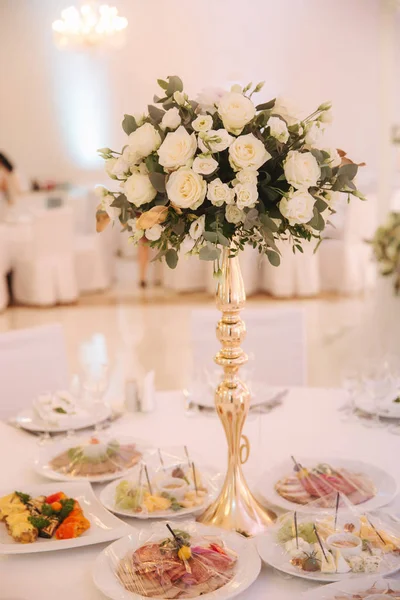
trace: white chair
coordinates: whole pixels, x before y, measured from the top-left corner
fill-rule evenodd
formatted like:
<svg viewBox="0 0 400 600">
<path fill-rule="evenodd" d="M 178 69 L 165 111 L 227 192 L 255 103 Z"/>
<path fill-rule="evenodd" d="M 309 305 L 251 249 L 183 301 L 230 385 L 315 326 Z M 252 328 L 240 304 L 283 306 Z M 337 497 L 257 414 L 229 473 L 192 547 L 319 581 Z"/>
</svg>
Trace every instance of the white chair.
<svg viewBox="0 0 400 600">
<path fill-rule="evenodd" d="M 250 360 L 246 368 L 250 379 L 273 386 L 292 385 L 305 385 L 307 376 L 306 357 L 305 324 L 303 311 L 298 309 L 275 309 L 267 307 L 262 309 L 244 309 L 241 315 L 246 325 L 247 334 L 242 346 L 248 355 Z M 215 334 L 217 324 L 222 315 L 216 309 L 204 309 L 192 311 L 191 328 L 194 374 L 215 370 L 213 359 L 220 346 Z"/>
<path fill-rule="evenodd" d="M 87 220 L 87 229 L 85 233 L 78 234 L 75 238 L 75 264 L 78 286 L 80 293 L 86 293 L 105 290 L 110 286 L 114 275 L 115 260 L 117 239 L 115 233 L 120 228 L 117 223 L 113 228 L 110 224 L 102 234 L 96 232 L 96 208 L 99 203 L 99 199 L 91 192 L 89 192 L 86 201 L 86 207 L 89 212 Z"/>
<path fill-rule="evenodd" d="M 15 258 L 13 282 L 13 293 L 16 301 L 22 304 L 31 305 L 49 306 L 58 303 L 68 303 L 76 300 L 78 294 L 74 262 L 73 214 L 69 208 L 55 208 L 49 210 L 38 212 L 33 216 L 32 231 L 32 239 L 26 243 L 25 251 Z"/>
<path fill-rule="evenodd" d="M 7 307 L 9 298 L 8 297 L 8 291 L 6 277 L 8 271 L 10 266 L 9 261 L 7 243 L 7 231 L 6 226 L 0 224 L 0 312 L 4 310 Z"/>
<path fill-rule="evenodd" d="M 261 281 L 262 289 L 276 297 L 309 297 L 317 295 L 320 290 L 319 265 L 318 253 L 314 254 L 315 242 L 306 242 L 302 245 L 303 249 L 303 253 L 298 251 L 294 254 L 292 249 L 292 245 L 288 242 L 282 242 L 278 244 L 281 254 L 281 262 L 279 267 L 275 267 L 271 265 L 266 257 L 264 257 L 262 268 L 262 276 Z"/>
<path fill-rule="evenodd" d="M 16 330 L 0 334 L 0 418 L 7 418 L 24 408 L 31 406 L 34 399 L 41 393 L 45 391 L 54 391 L 58 389 L 68 389 L 69 381 L 65 343 L 62 326 L 58 324 L 52 324 L 28 329 Z"/>
</svg>

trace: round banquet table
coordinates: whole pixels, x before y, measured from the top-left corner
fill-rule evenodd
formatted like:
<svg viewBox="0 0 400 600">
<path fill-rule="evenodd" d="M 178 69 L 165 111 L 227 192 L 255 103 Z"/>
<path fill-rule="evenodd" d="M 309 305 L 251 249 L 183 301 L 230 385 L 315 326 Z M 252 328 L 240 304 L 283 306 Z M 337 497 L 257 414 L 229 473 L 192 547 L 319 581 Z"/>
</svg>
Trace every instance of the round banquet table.
<svg viewBox="0 0 400 600">
<path fill-rule="evenodd" d="M 244 431 L 249 436 L 252 446 L 250 459 L 245 467 L 250 482 L 270 466 L 286 459 L 290 454 L 308 456 L 335 456 L 370 462 L 387 470 L 400 481 L 399 438 L 386 430 L 365 428 L 358 422 L 342 422 L 339 410 L 344 401 L 342 391 L 312 388 L 292 388 L 281 404 L 269 414 L 250 416 Z M 104 600 L 104 596 L 96 589 L 92 581 L 91 571 L 95 558 L 107 544 L 101 544 L 76 549 L 25 555 L 0 556 L 0 600 Z M 217 417 L 212 415 L 186 416 L 181 392 L 162 392 L 157 395 L 157 410 L 148 414 L 127 414 L 113 424 L 113 432 L 132 435 L 150 442 L 158 448 L 188 444 L 190 450 L 203 456 L 205 465 L 212 465 L 224 470 L 226 449 L 223 431 Z M 38 438 L 0 422 L 0 486 L 2 490 L 24 489 L 29 492 L 29 485 L 47 482 L 33 471 L 32 462 L 38 449 Z M 317 584 L 281 574 L 264 565 L 260 576 L 248 590 L 237 597 L 238 600 L 298 600 L 301 593 Z M 146 522 L 133 519 L 125 519 L 132 526 L 146 527 Z M 400 511 L 400 502 L 393 500 L 393 511 Z M 93 485 L 95 492 L 99 493 L 103 486 Z"/>
</svg>

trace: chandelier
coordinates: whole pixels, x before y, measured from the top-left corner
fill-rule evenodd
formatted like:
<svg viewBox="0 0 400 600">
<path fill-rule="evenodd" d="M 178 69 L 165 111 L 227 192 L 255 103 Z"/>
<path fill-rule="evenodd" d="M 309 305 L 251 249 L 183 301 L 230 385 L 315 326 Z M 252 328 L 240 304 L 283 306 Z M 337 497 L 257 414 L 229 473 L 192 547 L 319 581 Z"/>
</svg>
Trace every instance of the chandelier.
<svg viewBox="0 0 400 600">
<path fill-rule="evenodd" d="M 121 46 L 125 40 L 125 33 L 128 23 L 127 18 L 119 16 L 117 8 L 106 4 L 99 5 L 97 2 L 90 2 L 79 7 L 71 6 L 65 9 L 61 13 L 61 18 L 52 23 L 52 27 L 56 44 L 61 48 L 72 47 L 79 47 L 83 48 L 104 45 Z"/>
</svg>

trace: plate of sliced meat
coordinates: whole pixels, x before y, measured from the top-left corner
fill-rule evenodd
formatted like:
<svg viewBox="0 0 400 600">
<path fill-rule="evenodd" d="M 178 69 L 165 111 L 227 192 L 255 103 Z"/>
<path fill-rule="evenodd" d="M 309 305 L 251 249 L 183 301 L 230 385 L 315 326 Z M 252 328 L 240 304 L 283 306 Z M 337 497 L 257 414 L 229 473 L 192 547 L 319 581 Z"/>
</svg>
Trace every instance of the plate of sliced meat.
<svg viewBox="0 0 400 600">
<path fill-rule="evenodd" d="M 264 473 L 257 485 L 257 492 L 267 501 L 288 510 L 304 512 L 313 512 L 334 507 L 339 493 L 341 498 L 340 505 L 362 505 L 362 509 L 370 511 L 377 509 L 389 503 L 396 495 L 398 491 L 397 483 L 394 477 L 383 469 L 373 465 L 347 459 L 329 458 L 320 459 L 316 458 L 291 457 L 291 458 Z"/>
<path fill-rule="evenodd" d="M 94 583 L 107 597 L 117 600 L 152 598 L 197 598 L 204 595 L 211 596 L 215 599 L 228 599 L 246 590 L 257 578 L 262 565 L 254 544 L 236 532 L 227 531 L 193 522 L 181 522 L 173 524 L 168 522 L 160 522 L 149 528 L 138 530 L 112 544 L 101 553 L 96 560 L 93 570 Z"/>
</svg>

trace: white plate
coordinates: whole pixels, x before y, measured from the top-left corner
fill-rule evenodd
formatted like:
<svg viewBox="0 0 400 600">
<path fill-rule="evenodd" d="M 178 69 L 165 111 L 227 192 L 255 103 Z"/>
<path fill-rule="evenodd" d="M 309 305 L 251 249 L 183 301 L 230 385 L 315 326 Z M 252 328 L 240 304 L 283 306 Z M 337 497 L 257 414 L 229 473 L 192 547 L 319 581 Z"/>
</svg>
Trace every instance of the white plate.
<svg viewBox="0 0 400 600">
<path fill-rule="evenodd" d="M 377 494 L 369 500 L 357 506 L 368 512 L 375 510 L 390 503 L 398 493 L 398 484 L 394 477 L 379 467 L 359 461 L 328 457 L 316 458 L 295 457 L 297 461 L 305 467 L 315 465 L 319 463 L 326 463 L 330 464 L 335 468 L 343 467 L 357 473 L 364 473 L 374 482 L 377 489 Z M 279 480 L 293 473 L 293 464 L 292 460 L 287 460 L 273 467 L 262 475 L 256 486 L 256 490 L 266 501 L 289 511 L 297 511 L 303 513 L 312 513 L 327 510 L 323 508 L 318 509 L 317 507 L 298 504 L 285 499 L 276 492 L 275 485 Z"/>
<path fill-rule="evenodd" d="M 355 407 L 370 414 L 374 414 L 375 412 L 381 417 L 391 419 L 400 419 L 400 403 L 393 402 L 394 399 L 400 396 L 400 391 L 398 392 L 393 392 L 388 395 L 386 399 L 380 402 L 375 405 L 371 399 L 365 394 L 361 394 L 356 397 L 354 401 Z"/>
<path fill-rule="evenodd" d="M 183 509 L 179 511 L 175 511 L 169 510 L 143 514 L 139 513 L 134 513 L 128 510 L 119 508 L 115 506 L 115 494 L 116 488 L 121 481 L 127 479 L 126 476 L 112 482 L 105 487 L 100 494 L 100 500 L 105 507 L 112 512 L 120 516 L 129 517 L 140 519 L 167 519 L 178 518 L 203 512 L 209 506 L 216 496 L 220 486 L 220 475 L 209 468 L 205 469 L 199 467 L 199 470 L 204 478 L 207 487 L 210 491 L 204 499 L 204 503 L 200 506 Z M 131 474 L 134 481 L 137 481 L 139 470 L 138 465 L 135 472 Z"/>
<path fill-rule="evenodd" d="M 212 593 L 201 595 L 202 599 L 212 598 L 214 600 L 226 600 L 233 597 L 247 589 L 258 577 L 262 565 L 253 542 L 236 533 L 213 527 L 209 527 L 201 524 L 184 522 L 179 525 L 181 529 L 204 535 L 217 535 L 225 542 L 227 546 L 238 554 L 238 559 L 234 577 L 225 585 Z M 113 570 L 112 557 L 123 558 L 129 551 L 133 551 L 145 543 L 139 541 L 139 534 L 136 530 L 128 536 L 112 544 L 97 557 L 93 570 L 94 583 L 100 591 L 113 600 L 144 600 L 143 596 L 128 592 L 117 579 Z M 156 531 L 160 531 L 160 540 L 165 536 L 166 528 L 164 523 L 158 523 Z"/>
<path fill-rule="evenodd" d="M 7 532 L 6 525 L 0 521 L 0 554 L 23 554 L 74 548 L 115 540 L 130 533 L 132 528 L 110 513 L 104 508 L 96 497 L 89 483 L 80 482 L 65 483 L 61 486 L 54 483 L 34 486 L 20 485 L 18 489 L 33 496 L 48 495 L 62 491 L 68 496 L 77 500 L 81 506 L 85 516 L 91 522 L 91 527 L 81 536 L 75 539 L 63 540 L 38 538 L 36 542 L 28 544 L 16 543 Z M 7 495 L 15 490 L 9 488 L 0 492 L 0 497 Z"/>
<path fill-rule="evenodd" d="M 51 424 L 41 419 L 33 408 L 28 408 L 20 411 L 14 419 L 14 423 L 20 427 L 29 431 L 37 432 L 61 433 L 70 430 L 77 430 L 94 426 L 104 421 L 110 417 L 112 413 L 111 408 L 103 404 L 97 404 L 86 416 L 79 419 L 76 417 L 64 417 L 59 420 L 57 424 L 53 423 Z"/>
<path fill-rule="evenodd" d="M 127 476 L 135 471 L 136 465 L 130 468 L 113 473 L 96 476 L 75 476 L 61 473 L 52 469 L 49 464 L 50 460 L 64 451 L 68 449 L 79 445 L 80 443 L 87 442 L 90 436 L 78 436 L 75 438 L 69 438 L 58 442 L 50 443 L 39 448 L 39 453 L 34 462 L 34 468 L 37 473 L 47 478 L 58 481 L 87 481 L 93 483 L 98 483 L 111 481 L 123 477 Z M 139 452 L 143 454 L 152 448 L 149 444 L 140 440 L 119 436 L 115 436 L 121 444 L 135 443 Z M 110 433 L 110 439 L 113 439 Z M 102 435 L 100 431 L 98 435 Z"/>
<path fill-rule="evenodd" d="M 386 589 L 390 588 L 400 592 L 400 581 L 393 579 L 383 579 L 376 576 L 368 576 L 358 579 L 348 579 L 344 581 L 334 583 L 305 591 L 302 595 L 307 600 L 335 600 L 335 596 L 339 593 L 352 594 L 361 593 L 366 591 L 374 585 L 380 589 Z M 390 596 L 388 596 L 388 600 L 390 600 Z M 352 600 L 349 596 L 348 600 Z"/>
<path fill-rule="evenodd" d="M 351 572 L 345 574 L 313 572 L 305 572 L 294 566 L 290 562 L 290 557 L 283 547 L 276 542 L 276 533 L 280 525 L 276 525 L 268 529 L 266 533 L 257 537 L 256 542 L 258 551 L 262 559 L 265 563 L 282 572 L 297 577 L 313 581 L 326 582 L 344 581 L 350 579 L 354 579 L 361 580 L 365 577 L 365 573 L 355 573 Z M 392 560 L 393 563 L 392 568 L 388 567 L 386 571 L 382 568 L 380 572 L 376 574 L 375 579 L 379 579 L 385 576 L 391 575 L 400 570 L 400 556 L 393 555 Z"/>
</svg>

